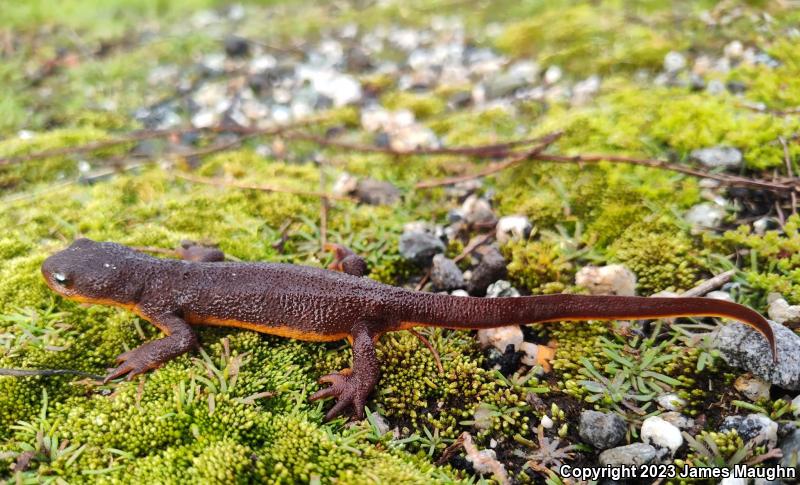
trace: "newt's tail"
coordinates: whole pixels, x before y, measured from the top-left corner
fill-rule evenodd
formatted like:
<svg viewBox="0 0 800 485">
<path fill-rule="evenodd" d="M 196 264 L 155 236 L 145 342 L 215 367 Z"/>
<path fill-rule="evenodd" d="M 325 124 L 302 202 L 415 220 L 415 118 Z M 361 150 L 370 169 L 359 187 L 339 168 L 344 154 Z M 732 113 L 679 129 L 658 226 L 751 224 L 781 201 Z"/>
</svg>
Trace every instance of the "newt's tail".
<svg viewBox="0 0 800 485">
<path fill-rule="evenodd" d="M 417 324 L 459 329 L 483 329 L 508 325 L 573 320 L 603 320 L 648 319 L 690 316 L 708 316 L 730 318 L 749 325 L 762 334 L 769 344 L 774 358 L 777 362 L 775 338 L 771 327 L 764 317 L 750 308 L 731 302 L 708 298 L 605 296 L 570 295 L 564 294 L 508 298 L 482 298 L 416 293 L 418 300 L 409 313 L 407 308 L 398 309 L 398 314 L 403 315 L 404 324 L 412 325 Z"/>
</svg>

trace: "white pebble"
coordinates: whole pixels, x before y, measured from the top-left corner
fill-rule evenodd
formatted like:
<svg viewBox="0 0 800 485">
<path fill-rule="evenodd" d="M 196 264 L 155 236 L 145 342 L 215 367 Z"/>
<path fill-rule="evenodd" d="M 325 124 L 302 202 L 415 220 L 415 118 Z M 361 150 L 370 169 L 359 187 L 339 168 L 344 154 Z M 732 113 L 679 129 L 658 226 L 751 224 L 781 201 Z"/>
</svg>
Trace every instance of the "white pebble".
<svg viewBox="0 0 800 485">
<path fill-rule="evenodd" d="M 655 447 L 669 450 L 670 455 L 674 455 L 683 443 L 683 438 L 680 431 L 677 427 L 658 416 L 652 416 L 644 420 L 641 429 L 640 435 L 643 442 L 651 444 Z"/>
</svg>

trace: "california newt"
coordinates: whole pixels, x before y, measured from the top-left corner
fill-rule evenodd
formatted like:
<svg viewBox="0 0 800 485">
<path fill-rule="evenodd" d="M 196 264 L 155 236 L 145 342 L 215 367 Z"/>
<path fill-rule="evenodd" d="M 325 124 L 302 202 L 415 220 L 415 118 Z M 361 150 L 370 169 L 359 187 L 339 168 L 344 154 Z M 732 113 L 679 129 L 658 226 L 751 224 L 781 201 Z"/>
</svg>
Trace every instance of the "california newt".
<svg viewBox="0 0 800 485">
<path fill-rule="evenodd" d="M 218 250 L 197 250 L 185 245 L 178 253 L 189 260 L 155 258 L 120 244 L 79 239 L 69 247 L 48 257 L 42 265 L 42 273 L 49 287 L 64 297 L 80 302 L 119 306 L 130 310 L 157 326 L 166 336 L 119 355 L 116 368 L 107 375 L 106 381 L 123 376 L 134 377 L 198 346 L 198 340 L 191 326 L 197 324 L 236 327 L 297 339 L 321 342 L 348 338 L 353 346 L 353 367 L 349 370 L 323 376 L 319 381 L 331 385 L 310 396 L 312 400 L 335 396 L 336 402 L 326 415 L 328 420 L 349 409 L 356 418 L 363 419 L 365 401 L 378 380 L 379 366 L 373 342 L 383 333 L 423 326 L 457 329 L 483 329 L 515 324 L 572 320 L 606 320 L 696 316 L 728 317 L 749 324 L 766 338 L 775 357 L 775 340 L 769 323 L 757 312 L 732 302 L 706 298 L 674 298 L 570 295 L 564 294 L 510 298 L 462 297 L 413 291 L 376 282 L 365 276 L 366 262 L 343 246 L 336 246 L 335 271 L 298 265 L 250 262 L 219 262 L 222 256 Z"/>
</svg>

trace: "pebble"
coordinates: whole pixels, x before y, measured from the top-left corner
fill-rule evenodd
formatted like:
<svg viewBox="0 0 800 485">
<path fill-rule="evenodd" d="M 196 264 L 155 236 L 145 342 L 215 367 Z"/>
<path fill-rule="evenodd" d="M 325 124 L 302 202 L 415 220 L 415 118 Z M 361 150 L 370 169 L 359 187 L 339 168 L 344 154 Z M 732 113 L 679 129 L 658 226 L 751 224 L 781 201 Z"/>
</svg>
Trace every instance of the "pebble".
<svg viewBox="0 0 800 485">
<path fill-rule="evenodd" d="M 465 221 L 469 224 L 484 226 L 490 226 L 496 223 L 497 220 L 488 201 L 473 194 L 473 195 L 468 196 L 461 206 L 461 212 L 463 215 Z"/>
<path fill-rule="evenodd" d="M 504 216 L 497 221 L 496 230 L 496 239 L 499 244 L 502 245 L 512 240 L 523 240 L 528 238 L 532 230 L 532 225 L 530 221 L 526 216 L 520 215 L 513 215 L 511 216 Z"/>
<path fill-rule="evenodd" d="M 659 406 L 666 410 L 671 411 L 678 411 L 686 406 L 686 401 L 674 393 L 666 393 L 668 394 L 663 394 L 657 397 L 657 402 Z"/>
<path fill-rule="evenodd" d="M 473 252 L 473 257 L 479 258 L 479 262 L 472 270 L 467 289 L 470 294 L 477 296 L 484 296 L 489 286 L 496 281 L 501 280 L 507 276 L 506 260 L 495 246 L 481 246 Z"/>
<path fill-rule="evenodd" d="M 675 73 L 684 69 L 687 65 L 687 61 L 684 55 L 675 51 L 671 51 L 665 55 L 663 66 L 665 71 L 669 73 Z"/>
<path fill-rule="evenodd" d="M 787 301 L 778 293 L 769 293 L 767 297 L 768 307 L 767 313 L 771 319 L 780 324 L 793 324 L 800 323 L 800 305 L 789 305 Z"/>
<path fill-rule="evenodd" d="M 687 222 L 697 228 L 710 229 L 718 228 L 721 224 L 726 214 L 725 209 L 716 204 L 710 203 L 701 203 L 694 206 L 688 210 L 684 217 Z"/>
<path fill-rule="evenodd" d="M 553 348 L 528 342 L 523 342 L 521 345 L 519 350 L 523 353 L 521 360 L 522 364 L 532 367 L 538 365 L 542 366 L 544 371 L 549 371 L 551 367 L 550 362 L 553 358 L 555 354 L 555 350 Z"/>
<path fill-rule="evenodd" d="M 561 78 L 563 74 L 562 69 L 558 66 L 554 65 L 549 67 L 545 72 L 544 77 L 544 82 L 551 85 L 557 83 Z"/>
<path fill-rule="evenodd" d="M 546 415 L 541 418 L 540 423 L 544 429 L 550 429 L 553 427 L 554 423 L 552 419 L 548 416 Z"/>
<path fill-rule="evenodd" d="M 695 421 L 691 418 L 687 417 L 675 411 L 670 411 L 660 415 L 664 420 L 672 424 L 680 429 L 690 429 L 695 427 Z"/>
<path fill-rule="evenodd" d="M 683 437 L 680 432 L 679 428 L 658 416 L 651 416 L 642 423 L 640 434 L 642 441 L 669 452 L 669 456 L 673 456 L 683 443 Z"/>
<path fill-rule="evenodd" d="M 431 281 L 435 289 L 443 291 L 449 291 L 465 287 L 463 274 L 457 264 L 451 259 L 447 258 L 441 254 L 436 254 L 433 258 L 433 265 L 431 273 Z"/>
<path fill-rule="evenodd" d="M 248 55 L 250 50 L 250 45 L 247 39 L 234 35 L 230 35 L 224 38 L 224 47 L 226 54 L 230 57 L 244 57 Z"/>
<path fill-rule="evenodd" d="M 770 322 L 775 337 L 779 361 L 775 363 L 768 344 L 762 335 L 746 325 L 738 322 L 733 322 L 722 327 L 714 340 L 714 345 L 728 365 L 746 370 L 772 384 L 791 390 L 800 390 L 800 337 L 790 329 L 774 322 Z"/>
<path fill-rule="evenodd" d="M 740 392 L 751 401 L 757 401 L 761 399 L 768 399 L 770 396 L 770 384 L 762 379 L 753 376 L 749 374 L 739 376 L 734 382 L 734 388 Z"/>
<path fill-rule="evenodd" d="M 799 477 L 800 475 L 800 429 L 796 429 L 783 438 L 779 446 L 783 454 L 780 465 L 787 468 L 794 467 L 797 471 Z"/>
<path fill-rule="evenodd" d="M 734 302 L 734 300 L 730 293 L 726 291 L 719 290 L 715 290 L 710 292 L 705 295 L 705 297 L 725 301 Z"/>
<path fill-rule="evenodd" d="M 752 440 L 757 444 L 766 444 L 771 448 L 777 445 L 778 424 L 763 414 L 751 414 L 744 417 L 740 416 L 729 416 L 724 419 L 719 431 L 726 431 L 735 429 L 745 442 Z"/>
<path fill-rule="evenodd" d="M 656 449 L 651 445 L 644 443 L 634 443 L 632 444 L 610 449 L 604 451 L 599 455 L 598 460 L 599 464 L 603 466 L 611 466 L 616 467 L 625 465 L 636 466 L 648 464 L 654 461 L 656 457 Z"/>
<path fill-rule="evenodd" d="M 404 258 L 413 262 L 416 264 L 426 266 L 430 264 L 435 254 L 443 253 L 445 249 L 443 242 L 439 238 L 428 232 L 418 231 L 404 232 L 401 236 L 399 243 L 399 249 L 400 253 Z"/>
<path fill-rule="evenodd" d="M 691 158 L 710 168 L 721 168 L 735 170 L 741 167 L 743 158 L 741 152 L 737 148 L 725 146 L 717 146 L 693 150 L 690 154 Z"/>
<path fill-rule="evenodd" d="M 519 297 L 520 295 L 519 291 L 513 287 L 511 283 L 505 280 L 499 280 L 489 285 L 486 291 L 486 297 L 492 298 L 493 297 Z"/>
<path fill-rule="evenodd" d="M 523 334 L 521 328 L 517 325 L 511 325 L 497 328 L 478 330 L 478 338 L 482 348 L 493 347 L 503 354 L 506 350 L 510 344 L 515 350 L 519 350 L 523 341 Z"/>
<path fill-rule="evenodd" d="M 575 278 L 576 284 L 585 288 L 593 295 L 609 295 L 632 296 L 636 295 L 636 275 L 623 265 L 616 264 L 601 267 L 595 266 L 587 266 L 580 269 L 577 273 Z"/>
<path fill-rule="evenodd" d="M 590 410 L 586 410 L 581 413 L 579 427 L 579 434 L 583 440 L 589 443 L 594 447 L 600 450 L 604 450 L 615 446 L 621 442 L 625 437 L 627 430 L 627 426 L 623 418 L 619 415 L 615 413 L 603 413 Z"/>
<path fill-rule="evenodd" d="M 376 180 L 367 178 L 358 181 L 353 192 L 356 198 L 361 202 L 371 205 L 391 205 L 395 203 L 400 199 L 401 193 L 399 189 L 389 182 Z"/>
</svg>

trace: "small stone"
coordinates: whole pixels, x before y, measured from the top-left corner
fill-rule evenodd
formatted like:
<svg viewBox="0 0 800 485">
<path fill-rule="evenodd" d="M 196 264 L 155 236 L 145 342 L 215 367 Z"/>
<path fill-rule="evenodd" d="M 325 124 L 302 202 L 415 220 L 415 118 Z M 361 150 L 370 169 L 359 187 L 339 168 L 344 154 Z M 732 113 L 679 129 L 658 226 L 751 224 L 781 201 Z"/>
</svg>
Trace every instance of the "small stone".
<svg viewBox="0 0 800 485">
<path fill-rule="evenodd" d="M 468 292 L 462 289 L 457 289 L 449 293 L 453 296 L 466 297 L 470 296 Z"/>
<path fill-rule="evenodd" d="M 541 366 L 544 372 L 548 372 L 551 370 L 550 361 L 555 357 L 555 351 L 553 348 L 528 342 L 523 342 L 520 347 L 520 351 L 523 353 L 521 361 L 525 365 L 530 367 Z"/>
<path fill-rule="evenodd" d="M 507 377 L 512 375 L 520 369 L 523 352 L 516 350 L 514 345 L 508 344 L 502 352 L 492 345 L 486 352 L 486 366 L 490 369 L 498 370 L 502 375 Z"/>
<path fill-rule="evenodd" d="M 671 51 L 667 53 L 664 59 L 664 70 L 669 73 L 675 73 L 682 70 L 686 67 L 687 63 L 686 59 L 684 55 L 675 51 Z"/>
<path fill-rule="evenodd" d="M 580 106 L 588 103 L 595 94 L 599 91 L 601 83 L 600 77 L 593 75 L 586 79 L 575 84 L 572 90 L 572 96 L 571 103 L 575 106 Z"/>
<path fill-rule="evenodd" d="M 674 411 L 670 411 L 659 415 L 666 421 L 681 429 L 689 429 L 694 428 L 695 424 L 694 420 L 679 413 Z"/>
<path fill-rule="evenodd" d="M 683 437 L 680 431 L 677 427 L 658 416 L 651 416 L 643 421 L 640 434 L 642 441 L 669 452 L 669 456 L 673 456 L 683 443 Z"/>
<path fill-rule="evenodd" d="M 506 277 L 507 273 L 506 261 L 498 249 L 493 246 L 481 246 L 473 254 L 475 258 L 480 258 L 478 264 L 472 269 L 471 278 L 469 279 L 468 290 L 469 293 L 476 296 L 481 296 L 485 295 L 488 288 L 491 284 Z"/>
<path fill-rule="evenodd" d="M 747 85 L 740 81 L 728 81 L 725 86 L 728 91 L 733 94 L 741 94 L 747 91 Z"/>
<path fill-rule="evenodd" d="M 599 465 L 616 467 L 623 466 L 637 466 L 652 463 L 656 457 L 656 449 L 651 445 L 644 443 L 634 443 L 629 445 L 619 447 L 606 450 L 601 453 L 598 458 Z"/>
<path fill-rule="evenodd" d="M 579 433 L 582 439 L 598 449 L 603 450 L 613 447 L 621 442 L 625 437 L 627 431 L 627 427 L 623 418 L 615 413 L 604 413 L 588 410 L 582 412 L 580 416 Z"/>
<path fill-rule="evenodd" d="M 517 325 L 511 325 L 509 326 L 499 327 L 495 328 L 478 330 L 478 338 L 482 348 L 493 347 L 501 352 L 505 352 L 510 344 L 515 350 L 519 349 L 523 341 L 523 334 L 521 328 Z"/>
<path fill-rule="evenodd" d="M 709 94 L 714 95 L 719 95 L 725 91 L 725 84 L 721 80 L 715 79 L 711 79 L 707 84 L 706 90 Z"/>
<path fill-rule="evenodd" d="M 585 288 L 593 295 L 609 295 L 634 296 L 636 292 L 636 277 L 629 269 L 622 265 L 616 264 L 601 267 L 593 266 L 587 266 L 580 269 L 576 275 L 576 284 Z"/>
<path fill-rule="evenodd" d="M 772 384 L 791 390 L 800 390 L 800 337 L 787 327 L 770 321 L 775 338 L 779 360 L 775 363 L 770 347 L 762 335 L 747 325 L 737 322 L 730 323 L 720 329 L 714 342 L 714 346 L 719 350 L 722 357 L 728 365 L 746 370 Z"/>
<path fill-rule="evenodd" d="M 710 168 L 721 168 L 734 170 L 740 168 L 742 163 L 742 153 L 737 148 L 724 146 L 717 146 L 693 150 L 690 154 L 691 158 Z"/>
<path fill-rule="evenodd" d="M 346 173 L 342 173 L 337 179 L 333 186 L 332 191 L 334 194 L 342 196 L 350 194 L 354 192 L 358 184 L 358 178 L 350 174 Z"/>
<path fill-rule="evenodd" d="M 751 414 L 744 417 L 740 416 L 729 416 L 724 419 L 719 431 L 726 431 L 735 429 L 745 442 L 754 440 L 757 445 L 762 444 L 766 444 L 771 448 L 776 446 L 777 442 L 778 424 L 763 414 Z"/>
<path fill-rule="evenodd" d="M 666 393 L 668 394 L 663 394 L 657 397 L 657 403 L 663 408 L 669 411 L 678 411 L 686 406 L 686 401 L 674 393 Z"/>
<path fill-rule="evenodd" d="M 561 78 L 563 74 L 562 69 L 558 66 L 554 65 L 549 67 L 545 72 L 544 77 L 544 82 L 551 85 L 557 83 Z"/>
<path fill-rule="evenodd" d="M 514 288 L 510 282 L 503 280 L 499 280 L 487 287 L 486 296 L 490 298 L 497 297 L 519 297 L 520 295 L 519 291 L 515 288 Z"/>
<path fill-rule="evenodd" d="M 724 209 L 717 204 L 707 203 L 701 203 L 694 206 L 688 211 L 684 217 L 687 222 L 698 228 L 711 229 L 718 228 L 721 224 L 726 214 Z"/>
<path fill-rule="evenodd" d="M 464 220 L 469 224 L 484 226 L 490 226 L 496 223 L 496 218 L 488 201 L 475 195 L 469 195 L 462 205 L 461 211 L 464 215 Z"/>
<path fill-rule="evenodd" d="M 451 259 L 447 258 L 441 254 L 436 254 L 433 258 L 433 267 L 431 273 L 431 281 L 435 289 L 443 291 L 449 291 L 464 287 L 465 285 L 463 274 L 457 264 Z"/>
<path fill-rule="evenodd" d="M 728 476 L 730 477 L 725 477 L 720 480 L 719 485 L 747 485 L 747 478 Z"/>
<path fill-rule="evenodd" d="M 800 428 L 792 432 L 782 440 L 779 446 L 782 452 L 783 456 L 780 463 L 781 466 L 789 468 L 795 468 L 800 477 Z"/>
<path fill-rule="evenodd" d="M 230 57 L 244 57 L 248 55 L 250 50 L 250 45 L 247 39 L 234 35 L 230 35 L 224 38 L 224 47 L 226 54 Z"/>
<path fill-rule="evenodd" d="M 548 416 L 546 415 L 541 418 L 540 423 L 544 429 L 550 429 L 553 427 L 554 423 L 552 419 Z"/>
<path fill-rule="evenodd" d="M 752 401 L 756 401 L 769 398 L 770 394 L 770 384 L 763 380 L 748 374 L 737 377 L 734 383 L 734 388 L 740 392 Z"/>
<path fill-rule="evenodd" d="M 404 258 L 417 264 L 426 266 L 430 264 L 435 254 L 443 253 L 445 249 L 443 242 L 438 238 L 428 232 L 415 231 L 413 232 L 406 232 L 402 234 L 399 243 L 399 251 Z"/>
<path fill-rule="evenodd" d="M 401 194 L 399 189 L 389 182 L 369 179 L 358 180 L 354 192 L 355 197 L 361 202 L 371 205 L 390 205 L 396 203 L 399 199 Z"/>
<path fill-rule="evenodd" d="M 800 323 L 800 305 L 789 305 L 787 301 L 778 293 L 770 293 L 767 298 L 768 304 L 768 314 L 771 319 L 780 324 L 795 324 Z"/>
<path fill-rule="evenodd" d="M 527 239 L 531 232 L 532 226 L 527 216 L 517 215 L 501 217 L 498 221 L 496 227 L 496 240 L 501 246 L 511 240 L 522 240 Z"/>
<path fill-rule="evenodd" d="M 724 48 L 724 55 L 731 59 L 738 59 L 742 57 L 744 50 L 742 42 L 738 40 L 734 40 L 727 44 Z"/>
<path fill-rule="evenodd" d="M 719 290 L 715 290 L 710 292 L 705 295 L 706 298 L 710 298 L 725 301 L 733 302 L 734 300 L 730 293 L 726 291 Z"/>
</svg>

